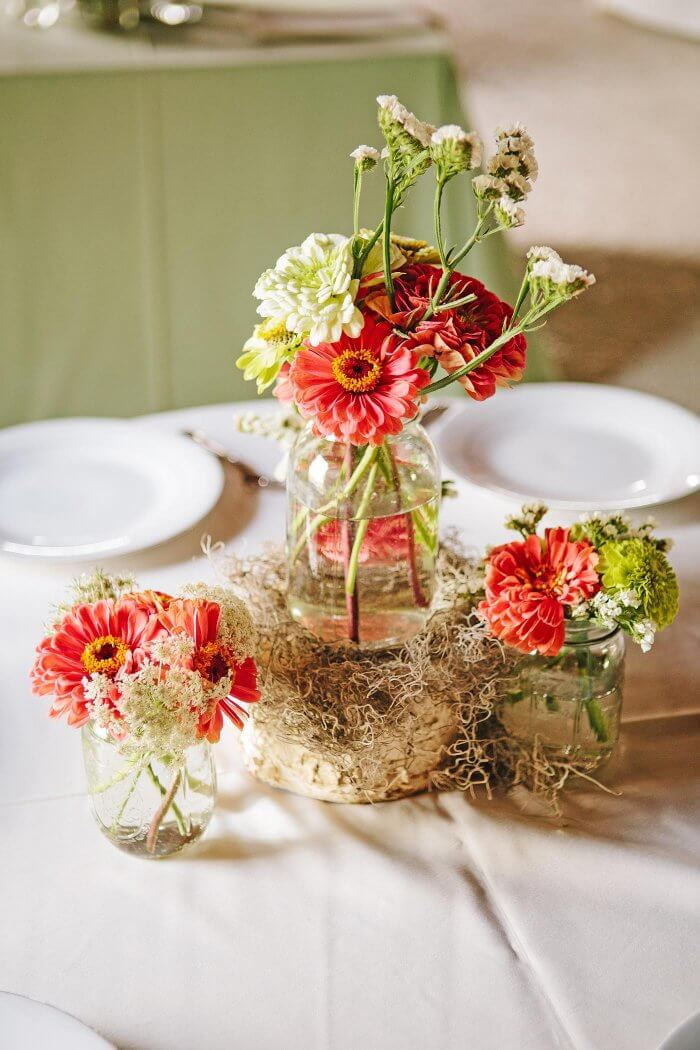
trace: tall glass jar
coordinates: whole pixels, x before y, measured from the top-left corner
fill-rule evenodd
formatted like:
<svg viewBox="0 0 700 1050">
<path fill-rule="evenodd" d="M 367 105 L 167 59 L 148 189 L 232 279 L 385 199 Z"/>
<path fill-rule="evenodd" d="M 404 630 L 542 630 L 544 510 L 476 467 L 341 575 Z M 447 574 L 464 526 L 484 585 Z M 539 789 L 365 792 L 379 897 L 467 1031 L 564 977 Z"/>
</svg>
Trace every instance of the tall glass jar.
<svg viewBox="0 0 700 1050">
<path fill-rule="evenodd" d="M 551 759 L 580 760 L 591 768 L 597 768 L 610 757 L 618 741 L 623 690 L 625 638 L 620 629 L 607 630 L 583 621 L 571 621 L 566 628 L 565 643 L 558 654 L 552 657 L 534 655 L 521 657 L 516 664 L 512 686 L 502 703 L 501 720 L 511 735 L 527 744 L 538 742 Z"/>
<path fill-rule="evenodd" d="M 427 618 L 434 591 L 441 486 L 438 456 L 430 439 L 419 423 L 408 423 L 398 435 L 386 438 L 381 446 L 356 447 L 348 443 L 313 435 L 310 425 L 299 435 L 290 457 L 287 484 L 288 607 L 292 616 L 324 641 L 348 640 L 373 649 L 399 644 L 418 632 Z"/>
<path fill-rule="evenodd" d="M 178 759 L 163 757 L 146 762 L 121 753 L 112 738 L 103 730 L 88 722 L 82 729 L 83 756 L 93 815 L 100 829 L 113 844 L 126 852 L 145 857 L 158 858 L 176 853 L 201 836 L 209 823 L 216 799 L 216 775 L 209 742 L 203 741 L 191 747 Z"/>
</svg>

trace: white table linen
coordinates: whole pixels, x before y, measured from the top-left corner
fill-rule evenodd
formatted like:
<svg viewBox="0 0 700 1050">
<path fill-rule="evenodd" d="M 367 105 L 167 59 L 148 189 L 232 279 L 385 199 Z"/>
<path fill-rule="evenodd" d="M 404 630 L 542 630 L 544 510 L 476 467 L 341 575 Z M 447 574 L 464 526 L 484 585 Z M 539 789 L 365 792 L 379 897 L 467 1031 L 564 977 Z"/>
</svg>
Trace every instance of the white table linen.
<svg viewBox="0 0 700 1050">
<path fill-rule="evenodd" d="M 677 540 L 672 557 L 681 577 L 682 616 L 645 659 L 630 647 L 621 754 L 606 780 L 619 797 L 585 785 L 567 796 L 565 823 L 524 814 L 512 799 L 471 801 L 454 792 L 373 806 L 335 806 L 285 794 L 259 784 L 242 769 L 232 731 L 215 750 L 220 776 L 220 800 L 207 836 L 189 852 L 160 864 L 143 863 L 118 852 L 99 834 L 87 811 L 79 734 L 46 718 L 47 703 L 30 695 L 27 672 L 48 611 L 78 567 L 0 559 L 3 601 L 0 616 L 0 811 L 4 852 L 0 869 L 0 988 L 49 1002 L 81 1018 L 124 1050 L 358 1050 L 467 1050 L 655 1050 L 671 1029 L 700 1006 L 700 833 L 698 829 L 700 716 L 693 688 L 697 647 L 698 570 L 694 556 L 699 535 L 697 496 L 656 510 L 660 528 Z M 203 532 L 247 553 L 284 535 L 284 495 L 276 493 L 251 494 L 230 471 L 222 500 L 201 526 L 157 549 L 104 564 L 135 569 L 142 584 L 169 590 L 194 579 L 214 578 L 198 549 Z M 459 498 L 444 503 L 444 525 L 456 525 L 474 546 L 500 540 L 509 502 L 459 482 Z M 151 418 L 155 427 L 199 426 L 250 462 L 269 469 L 275 448 L 232 431 L 232 414 L 251 405 L 198 408 Z"/>
</svg>

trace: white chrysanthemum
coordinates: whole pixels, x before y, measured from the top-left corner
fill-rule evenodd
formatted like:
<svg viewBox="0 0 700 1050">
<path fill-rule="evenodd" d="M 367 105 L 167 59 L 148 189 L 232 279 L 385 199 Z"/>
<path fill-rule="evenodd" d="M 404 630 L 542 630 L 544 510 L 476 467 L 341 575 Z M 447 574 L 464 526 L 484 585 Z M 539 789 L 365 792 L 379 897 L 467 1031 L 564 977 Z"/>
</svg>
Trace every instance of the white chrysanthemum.
<svg viewBox="0 0 700 1050">
<path fill-rule="evenodd" d="M 508 186 L 504 179 L 492 175 L 482 174 L 475 177 L 472 181 L 472 189 L 478 200 L 494 200 L 499 198 L 507 193 Z"/>
<path fill-rule="evenodd" d="M 363 318 L 354 301 L 359 282 L 352 279 L 353 259 L 348 238 L 335 234 L 311 234 L 301 245 L 290 248 L 279 258 L 274 268 L 263 272 L 254 289 L 254 296 L 261 300 L 257 313 L 283 323 L 289 331 L 308 339 L 312 345 L 337 341 L 343 332 L 353 337 L 358 336 L 363 326 Z"/>
<path fill-rule="evenodd" d="M 360 145 L 355 150 L 350 153 L 350 157 L 354 160 L 357 167 L 364 171 L 368 171 L 375 167 L 380 159 L 380 154 L 378 150 L 373 147 L 366 145 Z"/>
<path fill-rule="evenodd" d="M 495 203 L 494 213 L 499 224 L 506 229 L 514 228 L 523 225 L 525 221 L 525 215 L 524 210 L 517 205 L 517 203 L 508 196 L 503 196 Z"/>
</svg>

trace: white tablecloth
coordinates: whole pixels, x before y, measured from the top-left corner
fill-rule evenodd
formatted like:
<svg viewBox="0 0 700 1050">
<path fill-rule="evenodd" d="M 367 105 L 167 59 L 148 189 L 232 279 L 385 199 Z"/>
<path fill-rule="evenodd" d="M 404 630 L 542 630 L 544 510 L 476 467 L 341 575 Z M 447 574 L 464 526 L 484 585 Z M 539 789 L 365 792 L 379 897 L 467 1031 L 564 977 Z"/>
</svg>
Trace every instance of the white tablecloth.
<svg viewBox="0 0 700 1050">
<path fill-rule="evenodd" d="M 455 793 L 365 807 L 333 806 L 274 791 L 253 780 L 242 770 L 232 732 L 219 744 L 220 800 L 208 835 L 191 852 L 162 864 L 143 863 L 118 852 L 97 832 L 87 811 L 79 734 L 46 718 L 46 703 L 30 696 L 26 674 L 48 610 L 77 568 L 1 559 L 0 632 L 0 811 L 3 851 L 0 867 L 0 988 L 54 1004 L 92 1025 L 123 1050 L 468 1050 L 656 1050 L 666 1033 L 700 1006 L 697 950 L 700 942 L 700 832 L 698 828 L 700 715 L 693 687 L 696 653 L 698 498 L 659 508 L 658 523 L 677 540 L 673 558 L 682 579 L 683 615 L 647 658 L 630 652 L 622 751 L 608 780 L 619 798 L 586 786 L 568 795 L 565 823 L 523 814 L 510 799 L 471 801 Z M 251 496 L 231 474 L 222 501 L 200 527 L 160 548 L 112 563 L 135 568 L 143 584 L 169 589 L 213 574 L 198 552 L 204 531 L 245 551 L 283 535 L 284 497 L 274 492 Z M 459 498 L 444 504 L 445 525 L 457 525 L 474 544 L 498 541 L 508 502 L 459 483 Z M 232 405 L 155 416 L 153 426 L 197 425 L 259 465 L 269 464 L 274 448 L 232 432 Z"/>
</svg>

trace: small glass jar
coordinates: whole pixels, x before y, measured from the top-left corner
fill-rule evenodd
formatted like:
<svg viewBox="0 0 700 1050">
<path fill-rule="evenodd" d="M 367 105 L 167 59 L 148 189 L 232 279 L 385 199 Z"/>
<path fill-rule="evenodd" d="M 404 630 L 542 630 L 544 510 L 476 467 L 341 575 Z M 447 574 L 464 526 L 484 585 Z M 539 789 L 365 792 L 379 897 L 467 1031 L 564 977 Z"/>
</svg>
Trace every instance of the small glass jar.
<svg viewBox="0 0 700 1050">
<path fill-rule="evenodd" d="M 290 455 L 287 483 L 287 513 L 288 607 L 292 617 L 324 641 L 350 641 L 371 649 L 400 644 L 420 630 L 427 618 L 434 592 L 441 487 L 438 456 L 430 439 L 419 423 L 408 423 L 398 435 L 388 437 L 381 446 L 356 447 L 346 442 L 314 436 L 310 424 L 299 436 Z"/>
<path fill-rule="evenodd" d="M 518 657 L 511 686 L 504 699 L 501 711 L 501 721 L 511 735 L 529 745 L 537 741 L 551 759 L 583 761 L 590 769 L 597 768 L 610 758 L 618 740 L 623 690 L 625 642 L 621 629 L 604 629 L 584 621 L 567 622 L 564 645 L 555 657 L 535 655 Z"/>
<path fill-rule="evenodd" d="M 112 738 L 103 730 L 89 722 L 82 729 L 83 756 L 93 815 L 103 834 L 116 846 L 126 852 L 148 858 L 160 858 L 174 854 L 201 837 L 209 823 L 216 799 L 216 774 L 209 743 L 204 740 L 192 746 L 178 759 L 163 757 L 146 762 L 121 753 Z"/>
</svg>

